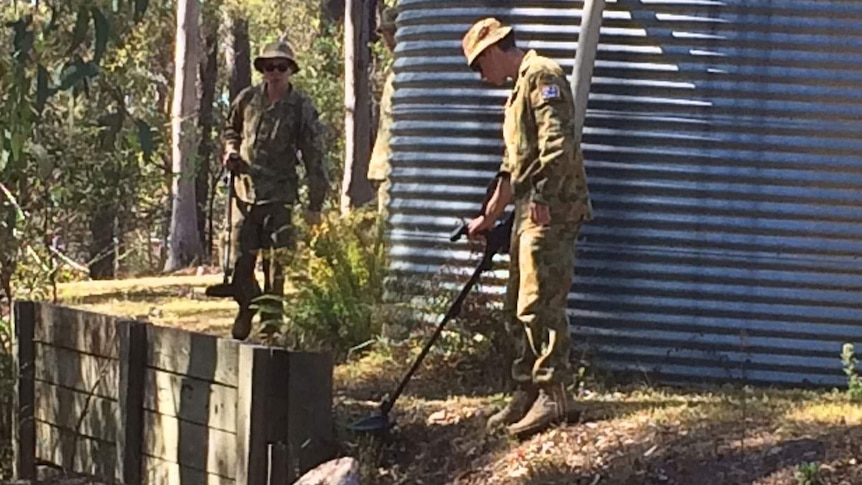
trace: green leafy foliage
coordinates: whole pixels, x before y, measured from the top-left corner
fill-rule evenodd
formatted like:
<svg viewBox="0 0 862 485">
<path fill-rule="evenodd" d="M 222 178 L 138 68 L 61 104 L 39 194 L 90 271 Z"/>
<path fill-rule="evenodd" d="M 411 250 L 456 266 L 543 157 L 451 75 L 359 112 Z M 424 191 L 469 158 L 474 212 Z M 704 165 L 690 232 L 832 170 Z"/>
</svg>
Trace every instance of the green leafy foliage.
<svg viewBox="0 0 862 485">
<path fill-rule="evenodd" d="M 310 228 L 298 223 L 299 231 L 307 243 L 301 243 L 294 253 L 281 255 L 282 260 L 291 270 L 291 283 L 297 290 L 284 298 L 284 325 L 271 329 L 277 336 L 276 340 L 286 347 L 306 350 L 316 348 L 333 350 L 338 357 L 344 357 L 349 349 L 371 339 L 379 333 L 379 324 L 373 319 L 374 309 L 382 300 L 386 267 L 386 250 L 382 225 L 376 212 L 360 210 L 344 217 L 331 214 L 319 226 Z"/>
<path fill-rule="evenodd" d="M 104 63 L 125 35 L 138 26 L 130 20 L 131 10 L 112 10 L 110 2 L 97 0 L 68 0 L 57 2 L 25 2 L 14 0 L 0 7 L 0 109 L 4 114 L 0 119 L 0 345 L 0 443 L 0 463 L 9 464 L 10 404 L 12 372 L 8 343 L 11 298 L 49 299 L 54 296 L 49 290 L 58 280 L 68 276 L 68 271 L 52 251 L 55 236 L 69 236 L 73 227 L 86 228 L 93 221 L 87 209 L 94 207 L 94 197 L 104 197 L 99 188 L 107 186 L 118 188 L 108 200 L 121 207 L 132 199 L 123 191 L 137 186 L 126 179 L 132 172 L 124 160 L 136 161 L 128 145 L 117 141 L 125 139 L 122 128 L 124 124 L 116 99 L 109 99 L 116 91 L 111 79 L 102 79 Z M 97 175 L 95 170 L 75 172 L 74 163 L 85 159 L 94 167 L 109 167 Z M 86 254 L 86 243 L 75 242 L 67 247 L 58 246 L 71 253 Z M 0 475 L 9 474 L 4 467 Z M 106 112 L 114 116 L 105 119 Z"/>
<path fill-rule="evenodd" d="M 854 401 L 862 402 L 862 377 L 858 368 L 858 360 L 855 355 L 854 345 L 850 343 L 846 343 L 842 349 L 841 358 L 844 372 L 848 380 L 848 387 L 847 392 L 849 397 Z"/>
<path fill-rule="evenodd" d="M 0 433 L 4 437 L 10 437 L 13 423 L 11 413 L 12 405 L 15 376 L 11 351 L 11 322 L 8 314 L 0 314 L 0 411 Z M 13 451 L 9 440 L 5 440 L 0 446 L 0 478 L 12 476 L 11 466 L 13 462 Z"/>
<path fill-rule="evenodd" d="M 794 476 L 799 485 L 818 485 L 821 483 L 820 476 L 820 465 L 815 462 L 804 462 L 797 465 Z"/>
</svg>

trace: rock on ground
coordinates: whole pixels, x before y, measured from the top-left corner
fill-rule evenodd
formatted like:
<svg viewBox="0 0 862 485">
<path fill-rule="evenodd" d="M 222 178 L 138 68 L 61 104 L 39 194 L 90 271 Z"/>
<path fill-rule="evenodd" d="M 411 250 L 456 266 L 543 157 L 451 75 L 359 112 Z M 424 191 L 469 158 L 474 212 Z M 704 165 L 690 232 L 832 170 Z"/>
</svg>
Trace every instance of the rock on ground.
<svg viewBox="0 0 862 485">
<path fill-rule="evenodd" d="M 359 485 L 359 465 L 357 460 L 349 457 L 344 457 L 328 461 L 309 471 L 293 484 L 295 485 Z"/>
</svg>

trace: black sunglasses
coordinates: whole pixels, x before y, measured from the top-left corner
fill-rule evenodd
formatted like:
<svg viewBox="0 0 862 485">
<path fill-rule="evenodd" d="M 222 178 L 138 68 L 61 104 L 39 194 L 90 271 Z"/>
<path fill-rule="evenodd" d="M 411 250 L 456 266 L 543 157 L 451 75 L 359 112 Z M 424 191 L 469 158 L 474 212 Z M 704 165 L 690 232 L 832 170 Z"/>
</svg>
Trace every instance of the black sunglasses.
<svg viewBox="0 0 862 485">
<path fill-rule="evenodd" d="M 290 68 L 289 64 L 283 63 L 265 63 L 262 67 L 263 71 L 270 72 L 277 70 L 281 72 L 285 72 Z"/>
</svg>

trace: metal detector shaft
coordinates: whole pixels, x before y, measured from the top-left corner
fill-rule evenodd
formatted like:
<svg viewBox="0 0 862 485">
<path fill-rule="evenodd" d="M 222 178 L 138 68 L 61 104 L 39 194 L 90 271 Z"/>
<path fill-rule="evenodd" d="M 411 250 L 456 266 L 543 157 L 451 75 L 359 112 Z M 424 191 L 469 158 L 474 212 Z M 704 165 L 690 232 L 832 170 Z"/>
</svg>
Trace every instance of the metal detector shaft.
<svg viewBox="0 0 862 485">
<path fill-rule="evenodd" d="M 232 219 L 232 212 L 235 176 L 233 170 L 228 170 L 228 187 L 227 210 L 226 214 L 227 236 L 226 246 L 223 257 L 223 280 L 225 284 L 228 284 L 232 271 L 230 266 L 232 231 L 233 222 Z"/>
<path fill-rule="evenodd" d="M 409 370 L 402 379 L 393 395 L 381 404 L 381 414 L 387 415 L 413 375 L 420 365 L 441 333 L 444 327 L 449 321 L 460 313 L 461 307 L 468 294 L 478 281 L 483 271 L 487 268 L 494 253 L 486 253 L 479 265 L 477 266 L 469 280 L 462 289 L 460 293 L 438 325 L 434 333 L 427 342 L 419 355 L 414 362 Z"/>
<path fill-rule="evenodd" d="M 486 242 L 485 251 L 482 258 L 470 278 L 448 310 L 406 375 L 402 379 L 393 395 L 381 403 L 380 407 L 382 415 L 387 415 L 413 375 L 441 333 L 448 321 L 459 314 L 463 303 L 469 293 L 478 281 L 484 271 L 491 269 L 494 256 L 499 252 L 508 253 L 511 234 L 514 221 L 514 213 L 509 213 L 504 222 L 496 225 L 485 234 Z M 467 233 L 466 227 L 462 225 L 462 227 L 454 232 L 449 238 L 454 242 Z"/>
</svg>

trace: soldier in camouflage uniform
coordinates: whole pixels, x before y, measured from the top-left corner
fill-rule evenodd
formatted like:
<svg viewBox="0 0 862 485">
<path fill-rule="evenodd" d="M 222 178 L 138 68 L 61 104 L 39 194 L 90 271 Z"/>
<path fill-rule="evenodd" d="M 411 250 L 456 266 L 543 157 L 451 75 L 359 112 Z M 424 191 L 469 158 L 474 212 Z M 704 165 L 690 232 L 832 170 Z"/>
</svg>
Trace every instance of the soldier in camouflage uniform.
<svg viewBox="0 0 862 485">
<path fill-rule="evenodd" d="M 389 179 L 391 168 L 390 158 L 391 154 L 390 141 L 391 135 L 390 131 L 392 122 L 392 98 L 394 91 L 394 73 L 390 67 L 386 77 L 380 103 L 378 130 L 369 165 L 367 176 L 376 189 L 378 202 L 378 212 L 385 215 L 389 200 L 389 190 L 391 186 Z M 397 11 L 394 7 L 386 7 L 379 18 L 378 32 L 390 53 L 394 53 Z"/>
<path fill-rule="evenodd" d="M 263 74 L 264 81 L 240 92 L 232 103 L 224 134 L 225 148 L 225 165 L 235 174 L 232 241 L 234 297 L 240 306 L 232 330 L 233 338 L 244 340 L 250 334 L 254 312 L 251 308 L 253 300 L 262 294 L 254 275 L 257 254 L 262 252 L 265 281 L 263 293 L 279 297 L 283 294 L 284 282 L 283 253 L 293 248 L 292 211 L 297 201 L 299 184 L 297 166 L 300 161 L 305 165 L 309 190 L 309 205 L 305 218 L 312 224 L 319 222 L 320 213 L 329 184 L 321 142 L 321 126 L 318 120 L 318 113 L 310 98 L 290 83 L 289 77 L 298 71 L 299 67 L 290 45 L 284 41 L 277 41 L 266 46 L 254 62 L 254 68 Z M 280 312 L 262 315 L 262 320 L 280 320 Z"/>
<path fill-rule="evenodd" d="M 462 46 L 468 65 L 490 83 L 501 86 L 510 77 L 516 82 L 505 106 L 504 127 L 505 154 L 500 171 L 500 179 L 483 215 L 471 221 L 467 229 L 473 239 L 492 226 L 510 202 L 514 203 L 515 217 L 511 239 L 509 278 L 504 309 L 509 319 L 518 357 L 513 361 L 512 372 L 516 388 L 508 405 L 488 420 L 489 430 L 505 424 L 514 435 L 533 433 L 567 419 L 572 411 L 572 403 L 566 387 L 572 383 L 569 355 L 571 345 L 566 312 L 568 292 L 573 278 L 576 238 L 583 222 L 591 219 L 592 215 L 582 155 L 575 141 L 573 96 L 564 72 L 558 64 L 532 50 L 525 52 L 516 47 L 512 28 L 491 17 L 475 23 L 464 36 Z"/>
</svg>

